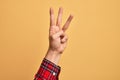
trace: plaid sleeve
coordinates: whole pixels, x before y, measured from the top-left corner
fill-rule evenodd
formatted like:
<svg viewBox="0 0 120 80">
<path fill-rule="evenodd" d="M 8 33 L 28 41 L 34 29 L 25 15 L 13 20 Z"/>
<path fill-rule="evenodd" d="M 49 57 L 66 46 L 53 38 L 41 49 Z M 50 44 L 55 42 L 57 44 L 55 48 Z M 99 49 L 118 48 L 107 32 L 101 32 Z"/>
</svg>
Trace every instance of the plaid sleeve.
<svg viewBox="0 0 120 80">
<path fill-rule="evenodd" d="M 60 71 L 61 68 L 50 61 L 44 58 L 38 71 L 36 75 L 35 76 L 34 80 L 58 80 L 58 78 Z"/>
</svg>

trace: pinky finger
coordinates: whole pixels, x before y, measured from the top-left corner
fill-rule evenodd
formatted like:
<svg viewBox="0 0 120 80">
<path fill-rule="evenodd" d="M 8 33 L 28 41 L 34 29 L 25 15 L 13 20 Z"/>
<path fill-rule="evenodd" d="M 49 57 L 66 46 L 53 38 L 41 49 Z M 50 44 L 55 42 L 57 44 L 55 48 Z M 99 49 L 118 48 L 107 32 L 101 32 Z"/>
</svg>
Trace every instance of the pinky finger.
<svg viewBox="0 0 120 80">
<path fill-rule="evenodd" d="M 68 40 L 68 36 L 66 34 L 61 41 L 63 43 L 67 41 Z"/>
</svg>

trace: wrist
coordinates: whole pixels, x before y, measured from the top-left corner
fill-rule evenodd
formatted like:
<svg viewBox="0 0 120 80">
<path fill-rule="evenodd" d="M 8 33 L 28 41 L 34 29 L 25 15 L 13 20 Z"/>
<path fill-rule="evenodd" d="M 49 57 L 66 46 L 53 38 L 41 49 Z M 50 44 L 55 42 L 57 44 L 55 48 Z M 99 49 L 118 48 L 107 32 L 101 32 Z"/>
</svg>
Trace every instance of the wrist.
<svg viewBox="0 0 120 80">
<path fill-rule="evenodd" d="M 48 49 L 47 53 L 45 57 L 46 59 L 56 64 L 56 66 L 59 62 L 61 55 L 59 52 L 49 49 Z"/>
</svg>

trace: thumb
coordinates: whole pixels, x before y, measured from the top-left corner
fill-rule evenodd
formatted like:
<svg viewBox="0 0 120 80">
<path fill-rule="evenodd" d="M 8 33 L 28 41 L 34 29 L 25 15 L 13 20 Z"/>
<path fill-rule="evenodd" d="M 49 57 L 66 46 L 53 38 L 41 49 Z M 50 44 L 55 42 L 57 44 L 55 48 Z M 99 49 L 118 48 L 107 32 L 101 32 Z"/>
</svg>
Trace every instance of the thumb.
<svg viewBox="0 0 120 80">
<path fill-rule="evenodd" d="M 59 31 L 52 36 L 54 40 L 55 39 L 58 38 L 62 35 L 63 35 L 64 31 L 63 33 L 63 30 L 61 30 Z"/>
</svg>

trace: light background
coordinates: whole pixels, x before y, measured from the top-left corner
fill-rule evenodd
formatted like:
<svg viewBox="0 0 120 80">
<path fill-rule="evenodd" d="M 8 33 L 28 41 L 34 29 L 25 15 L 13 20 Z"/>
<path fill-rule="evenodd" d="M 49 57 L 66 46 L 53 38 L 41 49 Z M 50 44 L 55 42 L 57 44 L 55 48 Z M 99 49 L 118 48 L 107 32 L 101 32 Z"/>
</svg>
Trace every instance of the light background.
<svg viewBox="0 0 120 80">
<path fill-rule="evenodd" d="M 63 68 L 62 69 L 60 76 L 60 80 L 120 80 L 120 0 L 0 0 L 0 80 L 33 80 L 34 76 L 37 71 L 44 56 L 47 50 L 48 46 L 48 40 L 49 18 L 49 8 L 52 7 L 54 8 L 56 16 L 57 16 L 57 12 L 59 7 L 62 6 L 64 9 L 63 19 L 63 23 L 64 23 L 71 12 L 74 16 L 74 18 L 67 33 L 69 37 L 68 45 L 64 53 L 63 54 L 59 65 Z"/>
</svg>

